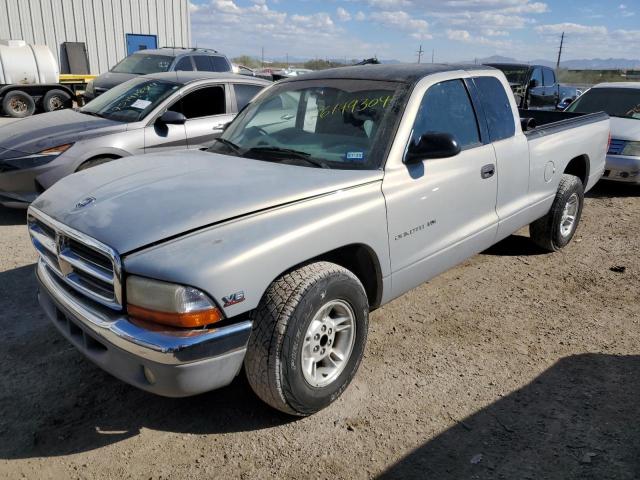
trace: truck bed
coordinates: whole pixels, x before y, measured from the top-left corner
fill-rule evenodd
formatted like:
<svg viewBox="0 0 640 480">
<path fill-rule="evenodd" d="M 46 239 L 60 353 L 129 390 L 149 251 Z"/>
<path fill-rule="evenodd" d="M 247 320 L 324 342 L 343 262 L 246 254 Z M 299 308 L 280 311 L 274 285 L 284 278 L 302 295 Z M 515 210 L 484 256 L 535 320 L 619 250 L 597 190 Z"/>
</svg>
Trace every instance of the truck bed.
<svg viewBox="0 0 640 480">
<path fill-rule="evenodd" d="M 585 125 L 599 122 L 608 118 L 608 115 L 604 112 L 593 113 L 589 114 L 558 111 L 535 110 L 519 109 L 521 121 L 527 119 L 532 119 L 535 123 L 535 128 L 525 128 L 523 121 L 523 132 L 530 138 L 535 138 L 570 129 Z"/>
</svg>

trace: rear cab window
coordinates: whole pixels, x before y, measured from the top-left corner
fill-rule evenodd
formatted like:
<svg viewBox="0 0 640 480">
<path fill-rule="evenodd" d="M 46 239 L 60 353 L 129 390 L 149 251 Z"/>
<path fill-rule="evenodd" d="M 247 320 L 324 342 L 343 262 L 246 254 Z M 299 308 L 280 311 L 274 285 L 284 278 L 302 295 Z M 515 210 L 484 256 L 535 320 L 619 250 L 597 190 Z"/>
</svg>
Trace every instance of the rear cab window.
<svg viewBox="0 0 640 480">
<path fill-rule="evenodd" d="M 488 76 L 474 78 L 474 80 L 485 116 L 490 139 L 491 143 L 515 136 L 515 123 L 514 116 L 509 99 L 506 93 L 503 85 L 497 78 Z"/>
</svg>

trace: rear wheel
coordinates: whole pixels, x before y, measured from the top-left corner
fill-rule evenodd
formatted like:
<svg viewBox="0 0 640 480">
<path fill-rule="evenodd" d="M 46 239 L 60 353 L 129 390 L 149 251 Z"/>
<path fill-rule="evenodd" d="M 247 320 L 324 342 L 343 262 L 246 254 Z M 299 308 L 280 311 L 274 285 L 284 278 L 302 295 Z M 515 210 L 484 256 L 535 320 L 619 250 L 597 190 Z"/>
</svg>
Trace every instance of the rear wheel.
<svg viewBox="0 0 640 480">
<path fill-rule="evenodd" d="M 42 107 L 45 112 L 49 112 L 61 109 L 70 108 L 72 105 L 72 99 L 70 95 L 66 92 L 62 90 L 54 89 L 50 90 L 44 95 L 42 103 Z"/>
<path fill-rule="evenodd" d="M 563 174 L 560 184 L 550 211 L 544 216 L 530 225 L 530 237 L 540 247 L 549 251 L 557 251 L 567 245 L 573 237 L 580 221 L 584 200 L 584 188 L 580 179 L 572 175 Z"/>
<path fill-rule="evenodd" d="M 368 329 L 368 300 L 363 286 L 354 274 L 345 268 L 329 262 L 318 262 L 309 264 L 282 276 L 271 284 L 253 315 L 254 325 L 245 360 L 245 370 L 250 384 L 257 395 L 270 406 L 287 413 L 302 416 L 317 412 L 337 399 L 347 387 L 355 375 L 363 355 Z"/>
<path fill-rule="evenodd" d="M 23 91 L 19 90 L 13 90 L 4 95 L 2 102 L 3 111 L 8 115 L 15 118 L 23 118 L 32 115 L 35 111 L 35 101 L 30 95 Z"/>
</svg>

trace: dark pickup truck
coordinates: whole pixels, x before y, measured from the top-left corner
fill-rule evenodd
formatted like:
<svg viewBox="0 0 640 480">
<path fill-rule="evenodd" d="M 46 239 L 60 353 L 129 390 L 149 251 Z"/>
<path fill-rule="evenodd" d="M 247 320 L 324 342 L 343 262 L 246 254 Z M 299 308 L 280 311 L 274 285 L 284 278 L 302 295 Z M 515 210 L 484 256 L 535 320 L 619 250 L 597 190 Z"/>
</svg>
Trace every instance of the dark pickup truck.
<svg viewBox="0 0 640 480">
<path fill-rule="evenodd" d="M 575 87 L 564 86 L 558 83 L 556 75 L 552 68 L 540 65 L 502 63 L 486 64 L 501 70 L 507 78 L 517 102 L 519 108 L 554 110 L 564 108 L 583 92 Z"/>
</svg>

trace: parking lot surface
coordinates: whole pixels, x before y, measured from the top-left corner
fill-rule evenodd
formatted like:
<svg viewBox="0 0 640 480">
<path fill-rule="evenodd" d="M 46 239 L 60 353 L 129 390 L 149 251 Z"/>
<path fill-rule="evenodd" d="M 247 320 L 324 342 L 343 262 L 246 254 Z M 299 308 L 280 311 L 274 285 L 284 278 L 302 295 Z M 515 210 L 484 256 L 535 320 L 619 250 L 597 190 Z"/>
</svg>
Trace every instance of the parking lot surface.
<svg viewBox="0 0 640 480">
<path fill-rule="evenodd" d="M 265 478 L 275 476 L 297 478 L 468 478 L 631 479 L 640 477 L 640 350 L 640 188 L 598 185 L 587 199 L 583 219 L 573 243 L 560 253 L 546 254 L 531 245 L 524 230 L 373 313 L 366 356 L 352 385 L 336 403 L 312 417 L 297 420 L 270 410 L 254 396 L 242 376 L 225 389 L 186 399 L 162 399 L 135 389 L 102 372 L 68 344 L 46 320 L 36 304 L 35 255 L 25 230 L 25 211 L 0 210 L 0 439 L 0 478 Z"/>
</svg>

